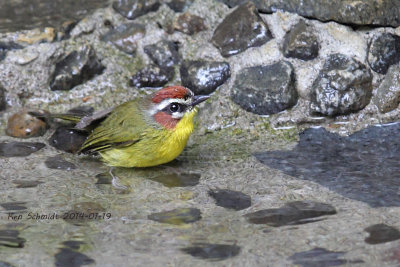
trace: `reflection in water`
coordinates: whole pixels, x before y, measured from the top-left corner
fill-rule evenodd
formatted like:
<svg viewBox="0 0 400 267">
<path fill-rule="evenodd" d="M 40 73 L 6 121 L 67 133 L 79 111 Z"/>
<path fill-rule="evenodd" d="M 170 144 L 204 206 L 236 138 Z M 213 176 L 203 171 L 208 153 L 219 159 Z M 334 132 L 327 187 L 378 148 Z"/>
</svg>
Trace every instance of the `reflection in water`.
<svg viewBox="0 0 400 267">
<path fill-rule="evenodd" d="M 371 207 L 392 206 L 400 206 L 400 194 L 398 190 L 400 183 L 400 123 L 390 125 L 369 127 L 348 137 L 344 137 L 328 132 L 324 128 L 309 129 L 300 134 L 300 143 L 291 151 L 271 151 L 254 154 L 257 159 L 268 166 L 281 170 L 287 174 L 301 179 L 310 180 L 321 184 L 349 198 L 367 202 Z"/>
</svg>

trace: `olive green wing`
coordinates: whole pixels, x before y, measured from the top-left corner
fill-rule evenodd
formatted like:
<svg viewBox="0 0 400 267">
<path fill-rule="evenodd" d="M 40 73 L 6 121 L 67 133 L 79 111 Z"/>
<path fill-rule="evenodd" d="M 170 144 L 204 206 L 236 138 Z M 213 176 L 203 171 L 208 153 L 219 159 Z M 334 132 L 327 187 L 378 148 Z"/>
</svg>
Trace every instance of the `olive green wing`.
<svg viewBox="0 0 400 267">
<path fill-rule="evenodd" d="M 139 109 L 136 101 L 130 101 L 115 108 L 103 122 L 102 121 L 98 127 L 96 127 L 82 146 L 79 152 L 82 153 L 90 153 L 99 152 L 114 148 L 120 148 L 128 146 L 140 141 L 142 138 L 143 133 L 148 127 L 144 120 L 140 109 Z"/>
</svg>

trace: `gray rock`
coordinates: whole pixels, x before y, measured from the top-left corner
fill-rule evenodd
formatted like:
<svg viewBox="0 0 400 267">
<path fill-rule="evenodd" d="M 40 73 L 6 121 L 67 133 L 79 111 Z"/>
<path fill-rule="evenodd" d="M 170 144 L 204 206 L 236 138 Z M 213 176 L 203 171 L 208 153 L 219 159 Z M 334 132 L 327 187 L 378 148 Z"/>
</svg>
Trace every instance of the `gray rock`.
<svg viewBox="0 0 400 267">
<path fill-rule="evenodd" d="M 132 20 L 138 17 L 146 14 L 153 11 L 157 11 L 160 6 L 160 2 L 157 0 L 116 0 L 118 1 L 114 1 L 112 6 L 116 12 L 120 13 L 120 14 L 128 19 Z"/>
<path fill-rule="evenodd" d="M 365 242 L 372 245 L 390 242 L 400 239 L 400 232 L 397 228 L 384 224 L 375 224 L 363 229 L 371 235 L 365 239 Z"/>
<path fill-rule="evenodd" d="M 263 13 L 271 13 L 280 10 L 299 14 L 301 16 L 309 18 L 317 19 L 321 21 L 334 21 L 345 24 L 364 25 L 389 26 L 397 27 L 400 26 L 400 6 L 397 0 L 379 0 L 361 1 L 355 0 L 341 1 L 321 0 L 317 1 L 313 0 L 253 0 L 259 11 Z M 218 0 L 232 7 L 247 1 L 245 0 Z"/>
<path fill-rule="evenodd" d="M 51 76 L 50 81 L 50 86 L 51 90 L 69 90 L 78 85 L 92 78 L 97 74 L 102 74 L 104 67 L 96 56 L 94 49 L 90 46 L 84 46 L 78 51 L 73 51 L 57 61 L 55 65 L 55 69 Z"/>
<path fill-rule="evenodd" d="M 6 57 L 7 53 L 7 51 L 12 50 L 18 49 L 22 49 L 24 47 L 20 45 L 12 42 L 0 42 L 0 61 L 1 61 Z"/>
<path fill-rule="evenodd" d="M 286 34 L 284 38 L 282 50 L 285 57 L 289 57 L 298 58 L 304 60 L 310 60 L 316 58 L 318 55 L 319 48 L 319 44 L 317 38 L 313 33 L 313 30 L 309 26 L 305 25 L 307 24 L 302 20 L 297 24 Z"/>
<path fill-rule="evenodd" d="M 384 34 L 378 35 L 373 37 L 369 45 L 368 50 L 368 61 L 370 66 L 374 71 L 385 75 L 387 71 L 390 66 L 399 62 L 400 60 L 400 36 L 395 35 L 387 33 L 382 33 Z"/>
<path fill-rule="evenodd" d="M 0 111 L 6 109 L 6 97 L 5 93 L 6 91 L 2 85 L 0 83 Z"/>
<path fill-rule="evenodd" d="M 181 65 L 180 70 L 182 85 L 189 88 L 196 94 L 209 94 L 216 90 L 216 88 L 224 83 L 230 76 L 230 68 L 229 63 L 225 62 L 218 62 L 196 61 L 184 61 Z"/>
<path fill-rule="evenodd" d="M 263 45 L 271 39 L 273 38 L 267 26 L 259 15 L 253 3 L 249 2 L 240 6 L 227 16 L 225 18 L 218 26 L 215 31 L 211 40 L 214 45 L 220 50 L 221 54 L 225 57 L 231 56 L 242 52 L 251 47 L 257 47 Z"/>
<path fill-rule="evenodd" d="M 291 64 L 285 61 L 281 61 L 271 65 L 251 67 L 243 70 L 237 75 L 232 91 L 232 100 L 246 110 L 258 114 L 264 115 L 277 113 L 293 106 L 297 103 L 298 95 L 295 86 L 294 70 Z"/>
<path fill-rule="evenodd" d="M 164 40 L 162 41 L 161 41 L 156 44 L 148 45 L 144 47 L 144 51 L 150 58 L 155 64 L 161 67 L 171 67 L 177 63 L 179 62 L 180 58 L 179 59 L 178 47 L 175 43 L 168 41 Z"/>
<path fill-rule="evenodd" d="M 45 144 L 37 142 L 1 142 L 0 145 L 0 156 L 5 157 L 25 157 L 30 155 L 31 154 L 36 152 L 45 147 Z"/>
<path fill-rule="evenodd" d="M 242 210 L 247 208 L 251 206 L 251 197 L 241 192 L 225 189 L 218 189 L 216 190 L 211 190 L 207 193 L 215 199 L 217 207 L 218 206 L 219 206 L 230 209 L 238 210 Z"/>
<path fill-rule="evenodd" d="M 167 3 L 168 7 L 175 11 L 176 12 L 182 12 L 186 10 L 193 2 L 195 0 L 172 0 L 168 2 Z"/>
<path fill-rule="evenodd" d="M 141 39 L 145 36 L 146 30 L 144 25 L 136 23 L 126 23 L 128 24 L 123 24 L 111 30 L 100 38 L 102 41 L 109 42 L 116 46 L 120 50 L 128 54 L 134 54 L 137 48 L 137 41 Z"/>
<path fill-rule="evenodd" d="M 149 65 L 136 73 L 131 77 L 130 81 L 130 85 L 141 88 L 142 87 L 159 87 L 164 85 L 173 78 L 174 74 L 174 67 L 167 67 L 163 68 L 153 65 Z"/>
<path fill-rule="evenodd" d="M 192 246 L 180 249 L 185 253 L 190 255 L 193 257 L 200 259 L 206 259 L 212 261 L 218 261 L 223 260 L 237 256 L 241 252 L 241 247 L 236 245 L 222 244 L 201 243 L 197 243 Z"/>
<path fill-rule="evenodd" d="M 400 100 L 400 65 L 398 64 L 390 67 L 383 81 L 378 88 L 375 96 L 373 101 L 377 106 L 381 112 L 385 113 L 391 111 L 395 109 L 399 106 Z"/>
<path fill-rule="evenodd" d="M 332 116 L 351 113 L 359 110 L 365 107 L 370 101 L 372 94 L 372 75 L 370 71 L 365 65 L 354 59 L 341 54 L 332 54 L 327 59 L 317 78 L 312 85 L 311 94 L 311 110 L 328 116 Z"/>
<path fill-rule="evenodd" d="M 53 135 L 50 137 L 49 142 L 50 145 L 60 150 L 65 151 L 71 153 L 76 153 L 80 148 L 84 142 L 87 138 L 88 134 L 84 132 L 76 130 L 71 127 L 64 126 L 60 126 L 62 127 L 57 128 Z"/>
</svg>

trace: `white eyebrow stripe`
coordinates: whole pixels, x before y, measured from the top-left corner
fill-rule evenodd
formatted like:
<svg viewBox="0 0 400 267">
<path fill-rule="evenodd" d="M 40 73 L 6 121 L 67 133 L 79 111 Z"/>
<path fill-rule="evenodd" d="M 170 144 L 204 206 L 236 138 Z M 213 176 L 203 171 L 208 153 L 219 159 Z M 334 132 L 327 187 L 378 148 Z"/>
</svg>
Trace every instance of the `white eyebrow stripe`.
<svg viewBox="0 0 400 267">
<path fill-rule="evenodd" d="M 150 110 L 150 115 L 152 116 L 157 113 L 157 112 L 162 110 L 170 104 L 173 103 L 183 104 L 186 105 L 190 105 L 191 101 L 191 99 L 189 98 L 185 100 L 186 99 L 177 99 L 171 98 L 169 99 L 163 100 L 163 101 L 156 105 L 155 106 L 154 108 Z"/>
</svg>

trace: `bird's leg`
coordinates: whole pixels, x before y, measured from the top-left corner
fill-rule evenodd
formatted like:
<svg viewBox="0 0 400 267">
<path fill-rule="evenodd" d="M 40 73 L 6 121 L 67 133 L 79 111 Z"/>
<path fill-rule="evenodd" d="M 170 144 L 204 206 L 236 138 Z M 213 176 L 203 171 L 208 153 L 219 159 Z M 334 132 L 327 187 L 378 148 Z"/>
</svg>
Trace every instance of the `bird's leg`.
<svg viewBox="0 0 400 267">
<path fill-rule="evenodd" d="M 112 184 L 116 189 L 123 190 L 128 190 L 129 188 L 121 183 L 121 180 L 117 177 L 119 176 L 114 175 L 112 171 L 114 170 L 114 167 L 111 167 L 109 173 L 111 175 L 112 179 Z"/>
</svg>

